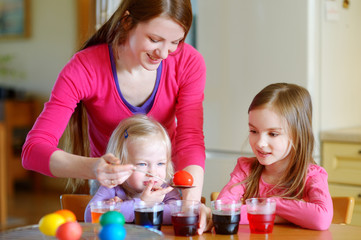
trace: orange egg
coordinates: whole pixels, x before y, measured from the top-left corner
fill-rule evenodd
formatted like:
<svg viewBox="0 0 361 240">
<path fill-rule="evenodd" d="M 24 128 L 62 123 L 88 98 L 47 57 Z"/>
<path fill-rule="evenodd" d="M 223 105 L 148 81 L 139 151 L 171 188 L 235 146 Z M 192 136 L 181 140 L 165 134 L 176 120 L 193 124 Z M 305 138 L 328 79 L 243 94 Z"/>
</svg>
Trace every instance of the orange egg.
<svg viewBox="0 0 361 240">
<path fill-rule="evenodd" d="M 54 213 L 56 213 L 62 216 L 63 216 L 67 223 L 68 222 L 72 222 L 77 220 L 75 215 L 72 211 L 65 209 L 61 209 L 63 210 L 59 210 Z"/>
</svg>

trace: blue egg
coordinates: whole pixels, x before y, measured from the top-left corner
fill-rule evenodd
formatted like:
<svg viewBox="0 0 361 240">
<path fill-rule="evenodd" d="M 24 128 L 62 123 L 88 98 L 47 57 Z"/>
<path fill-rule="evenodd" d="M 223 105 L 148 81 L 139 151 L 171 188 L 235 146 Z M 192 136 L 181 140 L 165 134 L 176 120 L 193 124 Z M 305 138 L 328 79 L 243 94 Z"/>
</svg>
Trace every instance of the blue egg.
<svg viewBox="0 0 361 240">
<path fill-rule="evenodd" d="M 123 225 L 114 223 L 116 224 L 108 224 L 104 226 L 101 228 L 99 233 L 98 236 L 101 240 L 124 240 L 126 236 L 126 231 Z"/>
</svg>

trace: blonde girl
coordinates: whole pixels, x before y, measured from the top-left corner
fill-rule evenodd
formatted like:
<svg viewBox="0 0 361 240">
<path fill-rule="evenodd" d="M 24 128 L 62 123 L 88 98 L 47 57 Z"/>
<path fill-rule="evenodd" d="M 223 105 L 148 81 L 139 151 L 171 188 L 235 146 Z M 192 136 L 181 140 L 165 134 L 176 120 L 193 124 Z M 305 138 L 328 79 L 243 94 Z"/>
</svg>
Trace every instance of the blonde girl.
<svg viewBox="0 0 361 240">
<path fill-rule="evenodd" d="M 255 157 L 250 158 L 240 157 L 231 175 L 231 179 L 219 194 L 218 199 L 240 199 L 244 200 L 254 197 L 273 197 L 277 200 L 276 217 L 276 222 L 289 222 L 305 228 L 320 230 L 328 229 L 331 223 L 333 215 L 332 200 L 328 189 L 327 174 L 325 170 L 316 164 L 313 158 L 314 136 L 312 130 L 312 106 L 310 94 L 305 88 L 294 84 L 282 83 L 275 83 L 266 87 L 257 94 L 250 105 L 248 112 L 249 116 L 249 142 Z M 246 209 L 243 205 L 240 224 L 248 224 Z"/>
<path fill-rule="evenodd" d="M 118 164 L 122 165 L 131 164 L 136 168 L 144 172 L 148 172 L 158 177 L 156 178 L 141 172 L 135 171 L 122 183 L 112 188 L 100 186 L 93 198 L 88 205 L 85 212 L 85 222 L 91 222 L 90 203 L 101 200 L 121 201 L 121 211 L 125 217 L 126 222 L 133 222 L 134 218 L 134 203 L 141 200 L 146 201 L 153 201 L 166 203 L 171 200 L 180 199 L 179 192 L 158 179 L 159 178 L 169 181 L 173 174 L 173 169 L 171 159 L 171 142 L 165 129 L 158 122 L 147 117 L 147 116 L 138 114 L 126 119 L 122 121 L 114 131 L 107 146 L 107 155 L 112 155 L 119 159 Z M 169 208 L 165 205 L 163 215 L 163 224 L 170 224 L 171 220 Z"/>
</svg>

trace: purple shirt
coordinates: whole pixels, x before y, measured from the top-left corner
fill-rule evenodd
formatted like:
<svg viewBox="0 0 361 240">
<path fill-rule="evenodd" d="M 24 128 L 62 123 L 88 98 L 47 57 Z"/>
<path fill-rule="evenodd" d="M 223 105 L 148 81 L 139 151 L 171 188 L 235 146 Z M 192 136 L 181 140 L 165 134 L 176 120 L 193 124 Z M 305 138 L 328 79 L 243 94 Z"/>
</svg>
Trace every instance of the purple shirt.
<svg viewBox="0 0 361 240">
<path fill-rule="evenodd" d="M 109 51 L 111 62 L 112 71 L 115 83 L 116 84 L 119 95 L 124 103 L 128 108 L 131 112 L 136 113 L 147 114 L 150 110 L 153 105 L 155 97 L 156 94 L 158 89 L 162 71 L 162 61 L 160 64 L 157 70 L 156 82 L 155 83 L 154 89 L 151 95 L 142 106 L 137 107 L 130 104 L 124 97 L 121 92 L 119 85 L 118 78 L 116 72 L 116 67 L 114 59 L 113 52 L 111 48 L 111 46 L 109 46 Z"/>
</svg>

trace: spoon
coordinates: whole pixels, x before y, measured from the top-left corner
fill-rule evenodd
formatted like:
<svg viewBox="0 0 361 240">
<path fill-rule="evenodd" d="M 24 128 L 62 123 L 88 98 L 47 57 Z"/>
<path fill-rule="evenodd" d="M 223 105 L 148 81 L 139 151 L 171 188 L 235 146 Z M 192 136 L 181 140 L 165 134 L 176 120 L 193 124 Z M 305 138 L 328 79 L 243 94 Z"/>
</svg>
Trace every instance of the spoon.
<svg viewBox="0 0 361 240">
<path fill-rule="evenodd" d="M 181 189 L 192 188 L 196 186 L 180 185 L 171 185 L 165 180 L 153 174 L 146 171 L 141 170 L 135 167 L 131 170 L 136 171 L 137 171 L 153 177 L 159 180 L 160 180 L 170 186 L 174 188 L 179 188 Z"/>
<path fill-rule="evenodd" d="M 182 189 L 193 188 L 197 186 L 182 185 L 170 185 L 171 187 L 176 188 Z"/>
<path fill-rule="evenodd" d="M 170 184 L 165 180 L 161 178 L 146 171 L 141 170 L 135 167 L 131 170 L 136 171 L 137 171 L 153 177 L 159 180 L 160 180 L 168 185 Z"/>
</svg>

